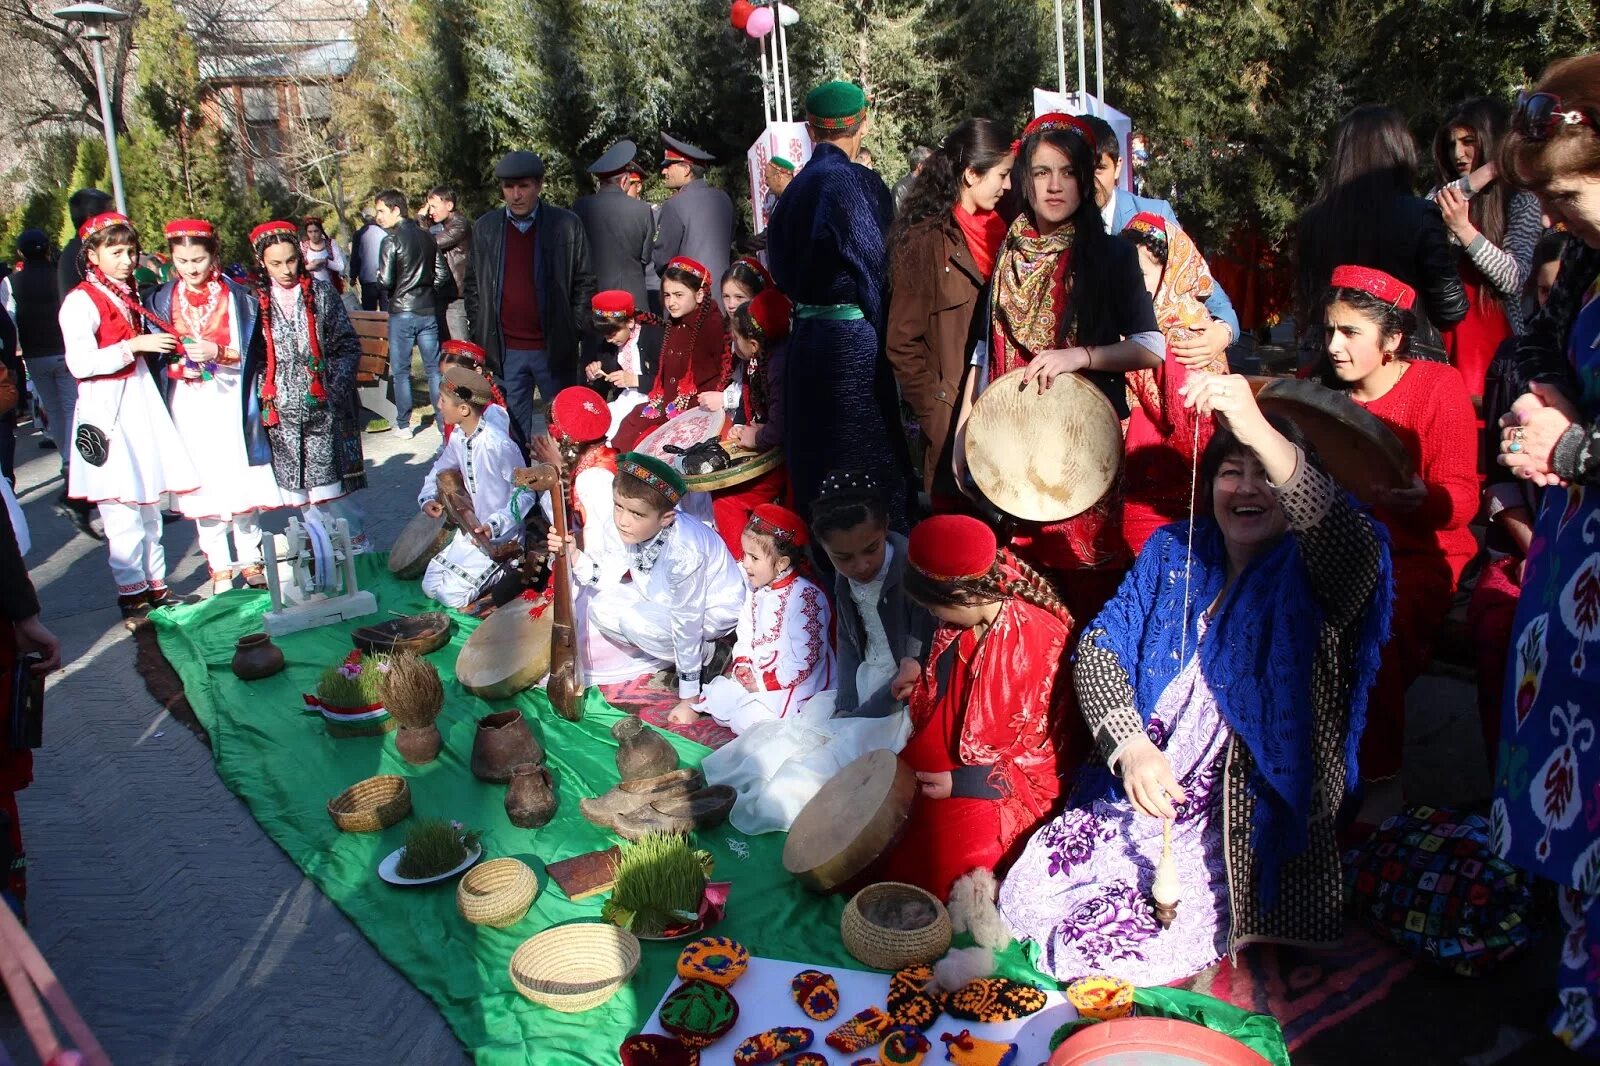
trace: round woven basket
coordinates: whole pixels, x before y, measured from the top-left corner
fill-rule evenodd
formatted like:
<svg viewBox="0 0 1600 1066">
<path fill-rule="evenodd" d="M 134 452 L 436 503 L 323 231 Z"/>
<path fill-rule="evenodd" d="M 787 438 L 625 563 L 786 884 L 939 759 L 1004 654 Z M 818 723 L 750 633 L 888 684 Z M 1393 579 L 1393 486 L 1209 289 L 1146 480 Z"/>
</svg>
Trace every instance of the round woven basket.
<svg viewBox="0 0 1600 1066">
<path fill-rule="evenodd" d="M 458 911 L 465 920 L 473 924 L 504 928 L 520 920 L 527 912 L 538 891 L 537 877 L 527 865 L 515 858 L 499 858 L 480 865 L 468 872 L 459 882 L 456 897 Z"/>
<path fill-rule="evenodd" d="M 641 953 L 639 941 L 632 934 L 608 923 L 580 922 L 548 929 L 524 942 L 510 959 L 509 974 L 518 992 L 530 1001 L 564 1013 L 579 1013 L 605 1004 L 627 981 L 638 967 Z"/>
<path fill-rule="evenodd" d="M 336 827 L 345 832 L 376 832 L 391 826 L 408 815 L 412 809 L 409 787 L 405 778 L 395 775 L 380 775 L 359 781 L 328 802 L 327 809 Z"/>
<path fill-rule="evenodd" d="M 951 944 L 952 930 L 946 908 L 933 895 L 916 886 L 897 882 L 882 882 L 863 889 L 854 896 L 843 911 L 840 928 L 842 942 L 853 957 L 872 968 L 895 971 L 911 965 L 930 962 L 942 956 Z M 934 908 L 934 920 L 917 929 L 900 929 L 879 925 L 868 919 L 863 911 L 863 903 L 891 903 L 897 900 L 921 900 Z"/>
</svg>

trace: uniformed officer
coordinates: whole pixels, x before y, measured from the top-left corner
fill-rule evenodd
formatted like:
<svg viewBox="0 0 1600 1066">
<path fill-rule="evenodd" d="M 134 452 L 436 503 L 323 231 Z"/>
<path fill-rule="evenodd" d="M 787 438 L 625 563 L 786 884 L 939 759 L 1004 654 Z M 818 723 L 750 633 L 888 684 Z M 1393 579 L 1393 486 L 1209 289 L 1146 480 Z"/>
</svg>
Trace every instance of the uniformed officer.
<svg viewBox="0 0 1600 1066">
<path fill-rule="evenodd" d="M 720 282 L 730 263 L 734 221 L 733 203 L 725 192 L 704 182 L 705 169 L 713 160 L 711 155 L 698 147 L 663 133 L 664 154 L 661 170 L 665 184 L 675 192 L 661 207 L 653 257 L 654 270 L 659 275 L 673 258 L 683 256 L 703 264 L 709 271 L 714 292 L 720 304 Z"/>
<path fill-rule="evenodd" d="M 646 273 L 652 269 L 651 259 L 655 225 L 653 211 L 641 198 L 644 172 L 636 160 L 637 148 L 633 141 L 625 139 L 617 142 L 586 169 L 598 182 L 598 192 L 578 199 L 572 209 L 582 222 L 589 244 L 592 264 L 599 290 L 623 290 L 633 296 L 637 307 L 646 307 Z"/>
</svg>

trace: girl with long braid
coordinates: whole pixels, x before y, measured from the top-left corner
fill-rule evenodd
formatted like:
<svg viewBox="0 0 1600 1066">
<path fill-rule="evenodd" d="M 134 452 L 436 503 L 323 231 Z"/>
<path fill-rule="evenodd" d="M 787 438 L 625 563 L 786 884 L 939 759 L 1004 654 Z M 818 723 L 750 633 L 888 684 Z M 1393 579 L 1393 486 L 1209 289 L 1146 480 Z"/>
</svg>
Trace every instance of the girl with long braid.
<svg viewBox="0 0 1600 1066">
<path fill-rule="evenodd" d="M 639 441 L 674 417 L 700 405 L 700 394 L 721 388 L 723 379 L 723 355 L 727 348 L 726 323 L 715 299 L 708 299 L 712 279 L 708 269 L 696 261 L 681 256 L 670 260 L 662 275 L 662 300 L 668 319 L 654 381 L 644 402 L 627 415 L 612 436 L 612 445 L 623 452 L 634 449 Z"/>
</svg>

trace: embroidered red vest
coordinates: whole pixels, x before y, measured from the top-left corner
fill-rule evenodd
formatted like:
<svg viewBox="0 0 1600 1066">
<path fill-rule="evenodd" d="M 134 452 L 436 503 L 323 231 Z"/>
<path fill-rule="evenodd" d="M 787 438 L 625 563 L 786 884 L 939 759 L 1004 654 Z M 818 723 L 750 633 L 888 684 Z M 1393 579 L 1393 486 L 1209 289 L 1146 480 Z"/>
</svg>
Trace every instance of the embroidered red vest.
<svg viewBox="0 0 1600 1066">
<path fill-rule="evenodd" d="M 98 348 L 107 348 L 132 339 L 141 333 L 129 322 L 127 310 L 90 282 L 84 281 L 77 286 L 78 291 L 86 293 L 94 304 L 99 318 L 99 324 L 96 330 L 96 343 Z M 134 362 L 114 373 L 92 376 L 80 380 L 114 380 L 131 376 L 137 364 L 137 357 Z"/>
</svg>

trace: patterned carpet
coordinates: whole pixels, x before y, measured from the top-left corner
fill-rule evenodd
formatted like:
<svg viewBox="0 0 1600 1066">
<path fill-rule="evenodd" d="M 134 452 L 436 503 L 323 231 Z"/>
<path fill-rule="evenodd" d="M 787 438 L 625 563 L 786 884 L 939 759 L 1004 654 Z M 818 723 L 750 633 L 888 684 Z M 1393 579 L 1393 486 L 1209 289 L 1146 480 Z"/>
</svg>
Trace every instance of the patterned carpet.
<svg viewBox="0 0 1600 1066">
<path fill-rule="evenodd" d="M 676 690 L 667 687 L 659 674 L 645 675 L 630 681 L 600 687 L 608 702 L 617 708 L 631 711 L 637 714 L 646 722 L 712 748 L 718 748 L 734 738 L 734 734 L 708 717 L 703 717 L 695 723 L 687 726 L 669 725 L 666 719 L 668 714 L 677 701 Z"/>
</svg>

